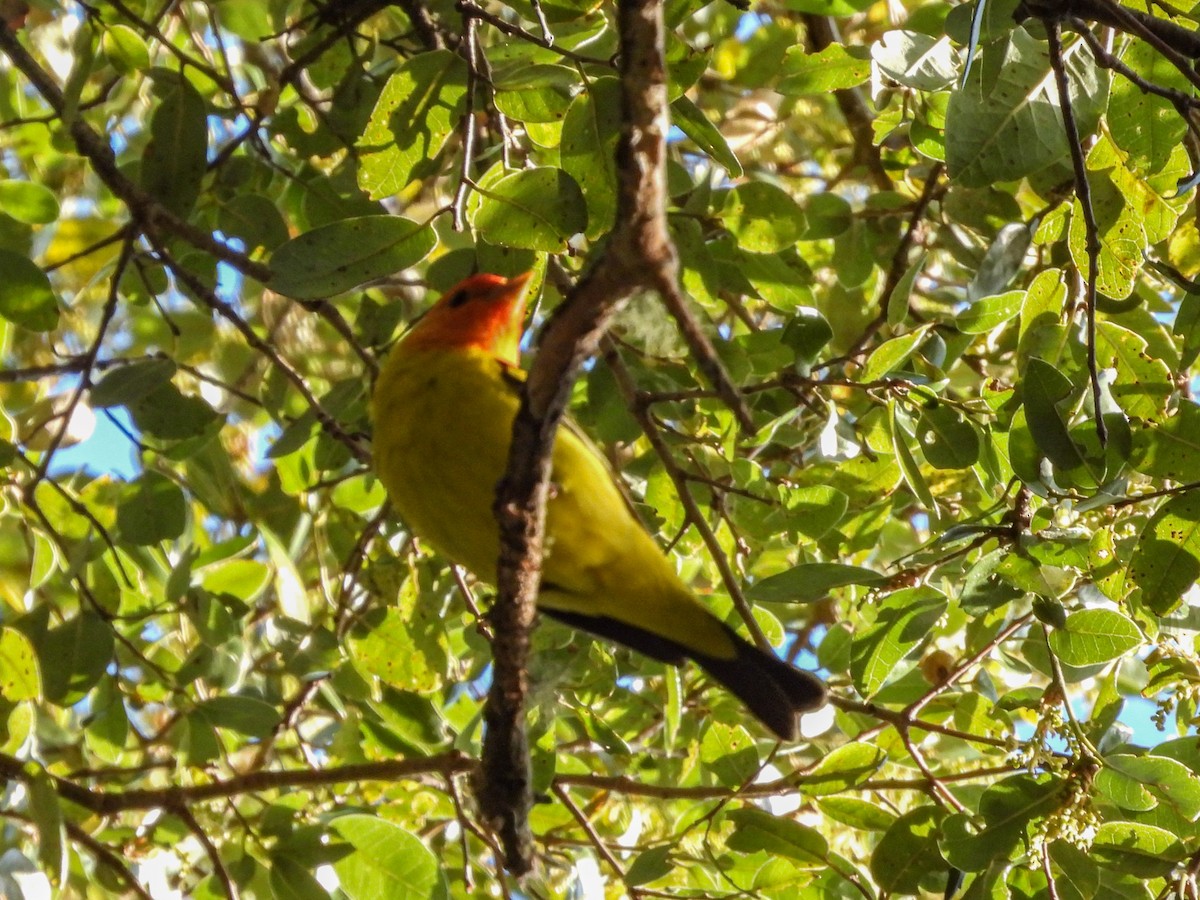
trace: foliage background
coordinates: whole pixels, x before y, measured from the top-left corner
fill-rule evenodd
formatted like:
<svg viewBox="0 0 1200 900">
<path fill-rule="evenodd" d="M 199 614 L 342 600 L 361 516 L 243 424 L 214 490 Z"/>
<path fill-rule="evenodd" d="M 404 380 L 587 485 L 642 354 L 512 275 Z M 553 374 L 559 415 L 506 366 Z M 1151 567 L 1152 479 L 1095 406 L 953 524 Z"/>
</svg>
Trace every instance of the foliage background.
<svg viewBox="0 0 1200 900">
<path fill-rule="evenodd" d="M 544 622 L 536 634 L 534 736 L 540 869 L 519 887 L 498 868 L 493 843 L 473 812 L 469 780 L 489 657 L 479 618 L 487 595 L 425 551 L 386 512 L 369 460 L 366 396 L 377 358 L 429 297 L 474 270 L 539 273 L 541 322 L 602 246 L 615 209 L 613 149 L 618 131 L 615 12 L 609 3 L 245 3 L 219 2 L 4 3 L 0 47 L 0 341 L 0 772 L 0 882 L 16 897 L 58 886 L 71 895 L 348 897 L 537 896 L 865 897 L 953 893 L 974 897 L 1193 897 L 1200 850 L 1194 581 L 1200 570 L 1200 409 L 1190 396 L 1200 308 L 1190 112 L 1195 80 L 1112 3 L 1078 7 L 1111 26 L 1065 36 L 1062 57 L 1097 229 L 1092 255 L 1044 25 L 995 0 L 981 10 L 939 2 L 667 3 L 672 112 L 669 213 L 687 295 L 752 409 L 757 433 L 741 434 L 653 296 L 634 302 L 576 388 L 572 414 L 605 446 L 688 578 L 713 606 L 829 678 L 837 703 L 805 719 L 806 743 L 779 747 L 692 669 L 675 671 Z M 1142 695 L 1154 703 L 1154 726 L 1130 732 L 1129 704 Z M 1099 295 L 1090 336 L 1086 276 L 1094 258 Z"/>
</svg>

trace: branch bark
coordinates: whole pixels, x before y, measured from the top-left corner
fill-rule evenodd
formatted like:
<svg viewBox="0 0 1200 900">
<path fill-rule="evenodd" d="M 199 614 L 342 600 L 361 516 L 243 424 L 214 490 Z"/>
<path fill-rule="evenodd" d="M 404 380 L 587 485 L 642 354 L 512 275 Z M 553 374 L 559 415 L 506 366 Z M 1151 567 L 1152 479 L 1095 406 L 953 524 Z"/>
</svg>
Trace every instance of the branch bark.
<svg viewBox="0 0 1200 900">
<path fill-rule="evenodd" d="M 666 222 L 666 138 L 669 125 L 664 27 L 661 0 L 618 0 L 622 130 L 616 153 L 618 200 L 616 220 L 605 251 L 547 323 L 514 424 L 512 449 L 505 475 L 498 487 L 495 511 L 500 528 L 501 546 L 497 581 L 499 593 L 492 615 L 495 631 L 493 680 L 484 712 L 486 730 L 477 795 L 484 818 L 500 837 L 508 869 L 519 874 L 530 871 L 534 856 L 528 817 L 533 801 L 525 715 L 528 649 L 539 583 L 552 447 L 573 383 L 585 360 L 594 355 L 612 318 L 634 293 L 677 283 L 678 263 Z"/>
<path fill-rule="evenodd" d="M 438 756 L 354 764 L 324 769 L 305 769 L 255 772 L 202 784 L 154 789 L 131 789 L 116 791 L 95 790 L 70 779 L 50 774 L 56 793 L 63 799 L 100 815 L 111 815 L 130 810 L 177 809 L 182 805 L 217 799 L 226 799 L 246 793 L 294 788 L 310 788 L 374 780 L 394 781 L 434 774 L 448 777 L 468 773 L 473 767 L 473 760 L 458 751 L 452 751 Z M 27 783 L 35 777 L 36 770 L 27 769 L 27 763 L 10 755 L 0 754 L 0 779 Z"/>
</svg>

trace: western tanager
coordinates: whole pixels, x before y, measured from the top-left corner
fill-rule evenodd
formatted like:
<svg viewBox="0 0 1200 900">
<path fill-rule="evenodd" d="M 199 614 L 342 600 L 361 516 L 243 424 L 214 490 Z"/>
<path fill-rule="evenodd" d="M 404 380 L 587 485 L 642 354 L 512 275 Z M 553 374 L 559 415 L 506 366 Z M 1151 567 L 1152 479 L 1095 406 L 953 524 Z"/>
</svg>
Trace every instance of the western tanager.
<svg viewBox="0 0 1200 900">
<path fill-rule="evenodd" d="M 499 551 L 498 530 L 492 511 L 496 486 L 506 466 L 523 373 L 519 367 L 519 347 L 530 275 L 511 278 L 482 274 L 469 277 L 444 295 L 390 352 L 375 386 L 372 402 L 375 468 L 400 515 L 413 532 L 447 558 L 466 567 L 483 581 L 494 582 Z M 677 665 L 689 658 L 740 698 L 763 723 L 782 739 L 796 739 L 798 714 L 822 706 L 827 696 L 821 680 L 748 643 L 701 605 L 678 578 L 674 566 L 633 513 L 606 462 L 587 440 L 569 426 L 559 429 L 552 457 L 553 490 L 548 504 L 539 609 L 567 624 L 619 642 L 658 660 Z"/>
</svg>

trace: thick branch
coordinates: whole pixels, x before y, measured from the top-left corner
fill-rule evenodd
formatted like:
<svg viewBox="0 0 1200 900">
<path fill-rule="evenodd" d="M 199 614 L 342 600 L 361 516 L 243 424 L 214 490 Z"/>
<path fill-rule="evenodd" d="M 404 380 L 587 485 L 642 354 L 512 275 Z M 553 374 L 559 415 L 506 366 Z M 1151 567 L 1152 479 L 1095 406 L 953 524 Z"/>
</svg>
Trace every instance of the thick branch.
<svg viewBox="0 0 1200 900">
<path fill-rule="evenodd" d="M 611 318 L 635 292 L 651 289 L 676 276 L 677 263 L 666 225 L 666 135 L 669 127 L 662 8 L 658 0 L 622 0 L 618 5 L 622 99 L 622 131 L 617 150 L 618 212 L 607 250 L 547 324 L 514 424 L 513 445 L 506 473 L 499 486 L 495 510 L 500 527 L 499 594 L 493 614 L 495 632 L 493 681 L 485 709 L 486 729 L 478 798 L 484 817 L 500 836 L 509 870 L 522 874 L 532 868 L 533 852 L 528 816 L 532 803 L 527 735 L 525 731 L 526 663 L 540 575 L 551 448 L 574 381 L 584 361 L 595 353 Z"/>
</svg>

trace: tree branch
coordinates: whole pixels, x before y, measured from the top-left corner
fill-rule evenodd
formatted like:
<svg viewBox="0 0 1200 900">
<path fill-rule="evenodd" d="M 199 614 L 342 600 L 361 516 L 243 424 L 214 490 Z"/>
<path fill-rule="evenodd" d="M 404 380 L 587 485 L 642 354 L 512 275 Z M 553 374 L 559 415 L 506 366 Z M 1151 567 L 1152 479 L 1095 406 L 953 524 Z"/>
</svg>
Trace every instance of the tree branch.
<svg viewBox="0 0 1200 900">
<path fill-rule="evenodd" d="M 324 769 L 305 769 L 278 771 L 260 771 L 203 784 L 155 789 L 132 789 L 120 791 L 95 790 L 59 776 L 49 775 L 59 797 L 97 814 L 109 815 L 131 810 L 163 809 L 178 810 L 183 805 L 215 799 L 226 799 L 239 794 L 293 788 L 330 786 L 335 784 L 375 780 L 394 781 L 431 774 L 452 775 L 464 774 L 474 769 L 474 761 L 459 751 L 452 751 L 438 756 L 354 764 Z M 0 779 L 30 783 L 36 775 L 26 770 L 26 762 L 6 754 L 0 754 Z"/>
<path fill-rule="evenodd" d="M 493 611 L 495 667 L 484 715 L 487 724 L 478 797 L 483 817 L 500 836 L 509 870 L 526 873 L 533 865 L 532 835 L 527 821 L 533 800 L 524 711 L 528 684 L 526 664 L 539 584 L 551 450 L 574 380 L 586 359 L 594 355 L 612 318 L 633 294 L 677 279 L 677 260 L 666 225 L 666 137 L 669 126 L 662 8 L 659 0 L 621 0 L 618 4 L 622 129 L 616 153 L 618 202 L 616 221 L 605 252 L 557 310 L 546 327 L 514 423 L 512 449 L 504 478 L 499 485 L 495 509 L 502 539 L 497 582 L 500 593 Z"/>
</svg>

